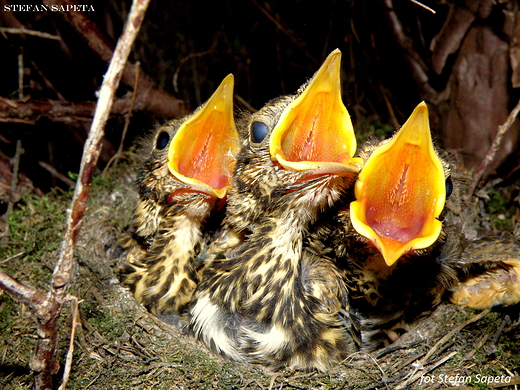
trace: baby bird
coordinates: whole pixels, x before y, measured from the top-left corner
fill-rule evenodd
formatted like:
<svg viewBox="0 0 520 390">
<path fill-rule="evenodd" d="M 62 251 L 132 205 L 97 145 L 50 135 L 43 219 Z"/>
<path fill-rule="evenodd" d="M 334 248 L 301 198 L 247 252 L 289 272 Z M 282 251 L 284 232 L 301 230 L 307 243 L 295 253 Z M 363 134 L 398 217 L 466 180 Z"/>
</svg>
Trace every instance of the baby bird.
<svg viewBox="0 0 520 390">
<path fill-rule="evenodd" d="M 462 249 L 454 233 L 451 240 L 446 240 L 439 217 L 451 188 L 449 169 L 441 160 L 434 149 L 430 133 L 427 107 L 425 103 L 420 103 L 408 120 L 392 138 L 375 147 L 367 147 L 364 152 L 366 162 L 355 185 L 355 201 L 339 210 L 337 216 L 338 226 L 332 229 L 331 236 L 338 266 L 344 270 L 351 300 L 351 314 L 359 320 L 362 335 L 361 351 L 373 351 L 389 341 L 394 341 L 410 323 L 430 312 L 441 303 L 444 292 L 458 282 L 457 273 L 450 264 L 457 259 Z"/>
<path fill-rule="evenodd" d="M 205 268 L 191 306 L 189 328 L 192 333 L 214 352 L 240 362 L 258 363 L 274 368 L 286 365 L 293 368 L 325 370 L 354 350 L 349 331 L 350 321 L 341 318 L 341 313 L 348 309 L 348 294 L 337 267 L 328 259 L 303 253 L 302 245 L 307 226 L 351 188 L 361 166 L 361 160 L 354 157 L 356 144 L 350 117 L 341 99 L 340 76 L 341 52 L 333 51 L 312 79 L 298 90 L 297 94 L 276 99 L 251 116 L 247 126 L 249 137 L 238 156 L 229 197 L 225 227 L 232 238 L 233 245 L 219 246 L 221 250 Z"/>
<path fill-rule="evenodd" d="M 393 138 L 375 147 L 367 147 L 361 155 L 366 155 L 366 162 L 355 185 L 355 201 L 348 207 L 342 207 L 338 213 L 339 228 L 330 235 L 336 239 L 331 245 L 336 249 L 337 263 L 344 271 L 350 293 L 351 315 L 360 321 L 362 351 L 373 351 L 389 341 L 393 341 L 415 321 L 431 312 L 450 294 L 448 301 L 474 308 L 487 308 L 496 305 L 509 305 L 518 302 L 520 298 L 518 277 L 520 269 L 520 248 L 514 240 L 483 239 L 478 241 L 468 241 L 459 226 L 443 224 L 440 219 L 447 199 L 453 188 L 449 165 L 441 160 L 434 148 L 430 134 L 427 105 L 421 102 Z"/>
<path fill-rule="evenodd" d="M 137 179 L 138 199 L 131 223 L 133 231 L 124 238 L 122 245 L 126 250 L 122 272 L 124 285 L 130 287 L 137 301 L 141 303 L 151 312 L 169 322 L 177 322 L 177 316 L 190 301 L 198 281 L 196 258 L 204 245 L 211 230 L 218 227 L 223 217 L 223 209 L 240 143 L 233 115 L 233 75 L 229 74 L 224 80 L 209 100 L 192 114 L 184 118 L 170 121 L 156 130 L 150 154 L 140 171 Z"/>
</svg>

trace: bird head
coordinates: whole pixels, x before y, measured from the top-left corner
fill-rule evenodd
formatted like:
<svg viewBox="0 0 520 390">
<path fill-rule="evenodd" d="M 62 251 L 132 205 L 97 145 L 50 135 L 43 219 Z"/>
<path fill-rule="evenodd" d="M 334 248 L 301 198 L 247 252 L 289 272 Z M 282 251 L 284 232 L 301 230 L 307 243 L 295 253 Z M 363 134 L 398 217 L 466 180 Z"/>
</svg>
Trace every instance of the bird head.
<svg viewBox="0 0 520 390">
<path fill-rule="evenodd" d="M 240 214 L 247 208 L 254 213 L 261 214 L 266 207 L 276 207 L 290 197 L 311 208 L 320 201 L 320 191 L 333 181 L 345 187 L 353 183 L 362 165 L 362 159 L 353 157 L 356 151 L 356 141 L 349 114 L 341 99 L 340 71 L 341 55 L 340 50 L 334 50 L 310 81 L 302 86 L 295 95 L 286 96 L 270 101 L 261 109 L 250 117 L 247 125 L 249 138 L 238 158 L 233 192 L 236 196 L 237 210 Z"/>
<path fill-rule="evenodd" d="M 427 105 L 423 102 L 418 105 L 401 129 L 388 141 L 379 146 L 372 152 L 359 176 L 355 186 L 355 201 L 350 204 L 350 216 L 353 227 L 361 235 L 367 238 L 381 253 L 387 265 L 391 266 L 404 254 L 430 247 L 441 236 L 442 224 L 438 219 L 444 207 L 447 193 L 447 187 L 451 180 L 446 175 L 443 163 L 435 151 L 431 137 Z"/>
<path fill-rule="evenodd" d="M 229 74 L 206 103 L 201 106 L 192 114 L 184 118 L 173 120 L 158 128 L 153 139 L 153 146 L 150 156 L 141 170 L 137 182 L 139 190 L 139 200 L 134 218 L 137 226 L 143 235 L 149 235 L 156 227 L 161 213 L 195 202 L 213 205 L 217 200 L 225 198 L 231 184 L 231 177 L 239 147 L 239 138 L 233 116 L 233 75 Z"/>
</svg>

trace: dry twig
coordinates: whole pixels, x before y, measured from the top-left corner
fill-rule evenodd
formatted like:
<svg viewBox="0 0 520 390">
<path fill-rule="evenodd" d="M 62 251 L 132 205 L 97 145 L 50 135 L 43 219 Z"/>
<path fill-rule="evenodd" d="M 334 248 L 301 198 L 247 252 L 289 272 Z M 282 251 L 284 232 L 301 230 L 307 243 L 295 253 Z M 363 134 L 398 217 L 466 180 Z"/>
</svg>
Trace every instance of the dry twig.
<svg viewBox="0 0 520 390">
<path fill-rule="evenodd" d="M 139 87 L 135 103 L 136 110 L 145 110 L 153 112 L 164 118 L 171 118 L 180 117 L 188 114 L 190 110 L 186 107 L 183 101 L 169 94 L 156 86 L 152 79 L 140 68 L 134 63 L 130 62 L 126 62 L 122 71 L 121 80 L 124 84 L 131 87 L 136 79 L 136 73 L 139 73 Z M 108 63 L 112 57 L 113 51 L 113 45 L 105 35 L 100 30 L 93 21 L 90 20 L 84 12 L 62 12 L 60 14 L 80 35 L 87 43 L 92 50 L 104 61 Z M 48 6 L 70 7 L 79 5 L 76 0 L 44 0 L 43 3 Z"/>
<path fill-rule="evenodd" d="M 72 314 L 72 321 L 69 348 L 67 355 L 66 360 L 62 382 L 58 390 L 65 390 L 70 374 L 70 372 L 72 365 L 76 327 L 78 323 L 79 316 L 78 311 L 78 305 L 79 303 L 76 297 L 71 298 Z"/>
<path fill-rule="evenodd" d="M 18 54 L 18 100 L 23 100 L 24 98 L 23 92 L 24 86 L 24 62 L 23 53 Z"/>
<path fill-rule="evenodd" d="M 469 319 L 452 330 L 448 333 L 442 338 L 429 350 L 427 354 L 416 363 L 414 363 L 414 367 L 409 375 L 408 379 L 398 386 L 397 385 L 396 389 L 402 389 L 407 388 L 408 385 L 418 379 L 420 376 L 425 374 L 425 372 L 417 372 L 424 369 L 424 367 L 428 362 L 429 358 L 441 347 L 457 333 L 465 327 L 470 324 L 479 320 L 484 316 L 489 313 L 490 309 L 487 309 Z M 444 358 L 445 360 L 441 359 L 442 363 L 453 356 L 455 355 L 453 353 Z M 427 372 L 431 371 L 430 368 Z M 437 366 L 441 364 L 440 362 Z"/>
<path fill-rule="evenodd" d="M 52 175 L 71 187 L 71 188 L 75 187 L 75 182 L 56 170 L 55 168 L 48 164 L 42 161 L 38 161 L 38 163 L 41 167 L 45 169 Z"/>
<path fill-rule="evenodd" d="M 57 325 L 62 307 L 70 298 L 67 292 L 70 283 L 74 249 L 84 216 L 93 173 L 101 150 L 101 139 L 104 133 L 104 128 L 113 104 L 113 97 L 121 79 L 124 67 L 132 46 L 140 27 L 150 0 L 134 0 L 123 33 L 118 42 L 108 69 L 103 81 L 90 132 L 84 148 L 79 177 L 69 211 L 63 240 L 61 245 L 59 258 L 53 273 L 51 291 L 45 294 L 31 287 L 27 286 L 0 270 L 0 288 L 4 289 L 17 300 L 27 305 L 36 316 L 38 320 L 38 340 L 36 350 L 31 361 L 31 368 L 36 372 L 34 389 L 52 389 L 52 377 L 58 370 L 58 363 L 56 358 L 58 329 Z"/>
<path fill-rule="evenodd" d="M 436 11 L 422 3 L 416 0 L 410 0 L 410 1 L 431 12 L 434 14 L 436 13 Z"/>
<path fill-rule="evenodd" d="M 404 57 L 408 63 L 413 78 L 427 100 L 432 101 L 437 100 L 438 94 L 430 84 L 428 73 L 428 67 L 414 49 L 412 44 L 413 42 L 411 38 L 406 33 L 406 29 L 402 24 L 393 6 L 393 0 L 384 0 L 384 2 L 387 7 L 387 16 L 396 41 L 401 47 L 404 53 Z"/>
<path fill-rule="evenodd" d="M 133 108 L 135 103 L 139 79 L 139 72 L 136 72 L 136 78 L 134 82 L 132 97 L 130 104 L 129 110 L 125 116 L 125 123 L 123 129 L 119 146 L 115 154 L 111 158 L 104 169 L 104 173 L 107 172 L 112 163 L 117 160 L 121 156 L 124 145 L 124 142 L 130 123 L 133 112 Z M 138 68 L 141 63 L 137 62 L 136 64 Z"/>
<path fill-rule="evenodd" d="M 406 380 L 403 384 L 398 385 L 395 389 L 397 390 L 401 389 L 406 388 L 412 383 L 413 383 L 421 377 L 427 374 L 446 362 L 447 361 L 453 357 L 458 353 L 457 351 L 453 351 L 453 352 L 435 362 L 434 362 L 433 366 L 432 366 L 425 370 L 419 372 L 415 372 L 415 374 L 411 377 Z"/>
<path fill-rule="evenodd" d="M 294 34 L 284 27 L 280 21 L 269 13 L 268 10 L 263 7 L 255 0 L 251 0 L 254 5 L 272 22 L 273 22 L 280 31 L 287 36 L 290 41 L 304 53 L 306 57 L 310 59 L 315 65 L 320 66 L 320 61 L 316 60 L 312 55 L 301 43 L 300 39 L 294 36 Z"/>
<path fill-rule="evenodd" d="M 23 27 L 18 28 L 0 27 L 0 32 L 2 33 L 17 34 L 24 34 L 38 37 L 40 38 L 56 40 L 61 40 L 63 39 L 59 36 L 43 32 L 27 29 Z"/>
</svg>

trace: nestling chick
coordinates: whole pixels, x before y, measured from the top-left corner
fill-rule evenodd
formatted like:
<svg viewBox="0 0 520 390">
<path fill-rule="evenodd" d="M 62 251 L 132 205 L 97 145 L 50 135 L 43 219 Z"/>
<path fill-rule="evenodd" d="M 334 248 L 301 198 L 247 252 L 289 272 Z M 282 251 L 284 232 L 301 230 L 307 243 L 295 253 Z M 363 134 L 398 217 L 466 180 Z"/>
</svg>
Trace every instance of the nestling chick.
<svg viewBox="0 0 520 390">
<path fill-rule="evenodd" d="M 440 159 L 433 146 L 430 133 L 427 106 L 421 102 L 394 138 L 375 147 L 369 147 L 361 154 L 367 156 L 365 165 L 358 178 L 355 188 L 356 200 L 347 207 L 342 207 L 338 213 L 339 228 L 330 235 L 335 238 L 331 245 L 336 251 L 338 265 L 344 269 L 351 300 L 351 315 L 359 319 L 362 336 L 361 350 L 371 351 L 380 347 L 389 341 L 393 341 L 416 320 L 430 313 L 444 300 L 447 293 L 451 302 L 474 308 L 487 308 L 497 305 L 509 305 L 520 301 L 518 276 L 520 269 L 520 248 L 516 242 L 493 239 L 468 241 L 459 226 L 443 225 L 440 219 L 446 200 L 453 188 L 449 165 Z"/>
<path fill-rule="evenodd" d="M 361 160 L 354 157 L 356 143 L 349 115 L 341 100 L 340 82 L 339 78 L 341 53 L 337 50 L 332 52 L 313 78 L 294 95 L 273 100 L 251 117 L 248 124 L 249 140 L 239 153 L 229 196 L 225 228 L 244 237 L 225 248 L 205 269 L 193 300 L 189 330 L 213 351 L 236 361 L 262 364 L 275 368 L 285 365 L 295 368 L 325 370 L 353 351 L 348 319 L 341 319 L 341 313 L 348 308 L 348 294 L 340 273 L 331 260 L 302 252 L 302 243 L 307 228 L 320 214 L 351 188 L 361 166 Z"/>
<path fill-rule="evenodd" d="M 359 319 L 362 335 L 361 350 L 371 351 L 380 347 L 389 341 L 393 341 L 415 320 L 429 313 L 441 303 L 444 292 L 458 282 L 457 273 L 450 264 L 458 259 L 462 248 L 455 233 L 447 241 L 442 229 L 442 224 L 438 219 L 444 207 L 447 191 L 451 185 L 448 168 L 436 154 L 431 138 L 426 104 L 420 103 L 409 119 L 393 137 L 377 146 L 369 148 L 363 153 L 366 161 L 355 185 L 355 201 L 339 210 L 337 216 L 338 225 L 332 229 L 332 242 L 338 266 L 344 270 L 351 299 L 351 314 Z"/>
<path fill-rule="evenodd" d="M 207 239 L 212 225 L 219 225 L 223 215 L 222 209 L 230 186 L 231 177 L 239 147 L 239 139 L 233 116 L 233 75 L 228 75 L 208 101 L 189 116 L 168 122 L 156 130 L 149 158 L 139 172 L 137 183 L 139 196 L 131 224 L 134 231 L 122 241 L 126 251 L 122 273 L 124 277 L 123 283 L 130 287 L 136 299 L 154 314 L 175 322 L 175 317 L 190 300 L 199 279 L 196 267 L 196 257 Z"/>
</svg>

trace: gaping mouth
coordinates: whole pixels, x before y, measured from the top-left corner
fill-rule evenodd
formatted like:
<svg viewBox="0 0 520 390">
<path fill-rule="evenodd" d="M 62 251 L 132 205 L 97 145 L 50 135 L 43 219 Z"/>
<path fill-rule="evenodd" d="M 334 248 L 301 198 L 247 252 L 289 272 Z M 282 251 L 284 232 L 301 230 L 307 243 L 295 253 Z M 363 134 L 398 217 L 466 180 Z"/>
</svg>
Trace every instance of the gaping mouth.
<svg viewBox="0 0 520 390">
<path fill-rule="evenodd" d="M 435 152 L 430 133 L 427 105 L 423 102 L 417 106 L 408 120 L 391 140 L 376 149 L 367 161 L 359 176 L 355 188 L 356 201 L 352 202 L 350 208 L 351 221 L 357 232 L 370 240 L 379 250 L 389 266 L 395 263 L 404 253 L 429 247 L 438 239 L 442 226 L 441 222 L 437 219 L 444 207 L 446 196 L 444 168 L 441 161 Z"/>
<path fill-rule="evenodd" d="M 356 173 L 361 169 L 362 159 L 353 157 L 356 150 L 356 140 L 349 114 L 341 99 L 340 71 L 341 55 L 340 50 L 334 50 L 329 56 L 310 82 L 299 96 L 286 107 L 270 137 L 270 148 L 271 158 L 285 168 L 296 171 L 313 170 L 313 174 L 333 174 Z"/>
<path fill-rule="evenodd" d="M 239 147 L 239 139 L 233 116 L 233 75 L 229 74 L 223 81 L 208 101 L 202 106 L 185 122 L 181 125 L 170 145 L 168 152 L 168 166 L 172 175 L 182 182 L 189 184 L 192 189 L 222 199 L 226 194 L 231 182 L 231 177 Z"/>
</svg>

